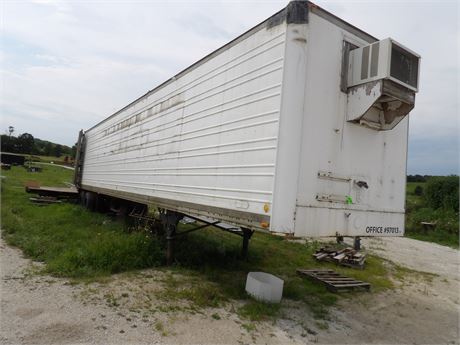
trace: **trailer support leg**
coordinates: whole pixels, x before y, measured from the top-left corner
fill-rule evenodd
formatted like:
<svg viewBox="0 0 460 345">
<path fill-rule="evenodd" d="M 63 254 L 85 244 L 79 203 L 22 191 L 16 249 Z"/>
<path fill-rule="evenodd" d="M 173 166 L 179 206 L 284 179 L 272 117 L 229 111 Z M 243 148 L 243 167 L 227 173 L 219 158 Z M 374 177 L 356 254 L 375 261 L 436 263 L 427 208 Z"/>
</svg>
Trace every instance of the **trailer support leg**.
<svg viewBox="0 0 460 345">
<path fill-rule="evenodd" d="M 248 254 L 249 241 L 252 236 L 254 232 L 255 231 L 246 228 L 242 228 L 243 237 L 242 252 L 242 257 L 247 260 Z"/>
<path fill-rule="evenodd" d="M 167 244 L 166 257 L 167 265 L 171 265 L 174 260 L 174 243 L 176 236 L 176 232 L 179 221 L 183 218 L 183 214 L 172 211 L 164 210 L 160 212 L 160 216 L 164 227 L 165 228 Z"/>
<path fill-rule="evenodd" d="M 354 249 L 358 251 L 361 249 L 361 240 L 359 236 L 355 236 L 357 237 L 354 237 Z"/>
</svg>

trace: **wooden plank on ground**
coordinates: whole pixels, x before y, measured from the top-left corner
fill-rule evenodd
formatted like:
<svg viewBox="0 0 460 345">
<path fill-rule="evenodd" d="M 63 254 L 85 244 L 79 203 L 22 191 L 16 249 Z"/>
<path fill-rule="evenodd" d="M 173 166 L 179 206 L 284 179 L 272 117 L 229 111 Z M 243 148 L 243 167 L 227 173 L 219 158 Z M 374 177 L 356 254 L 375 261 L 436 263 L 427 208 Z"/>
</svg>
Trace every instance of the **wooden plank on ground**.
<svg viewBox="0 0 460 345">
<path fill-rule="evenodd" d="M 73 187 L 69 188 L 70 187 L 58 187 L 36 186 L 26 185 L 26 192 L 31 193 L 37 194 L 41 196 L 45 196 L 68 197 L 77 197 L 78 195 L 78 191 L 77 189 Z"/>
</svg>

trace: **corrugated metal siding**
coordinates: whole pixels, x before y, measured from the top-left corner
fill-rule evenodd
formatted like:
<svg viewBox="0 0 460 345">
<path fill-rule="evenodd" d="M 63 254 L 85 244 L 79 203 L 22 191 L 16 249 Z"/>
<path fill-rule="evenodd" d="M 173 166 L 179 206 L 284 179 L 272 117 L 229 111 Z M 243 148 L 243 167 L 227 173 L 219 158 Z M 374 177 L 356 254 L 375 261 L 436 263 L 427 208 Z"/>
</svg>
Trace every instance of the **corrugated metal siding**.
<svg viewBox="0 0 460 345">
<path fill-rule="evenodd" d="M 285 41 L 285 25 L 279 25 L 273 28 L 261 30 L 169 84 L 95 127 L 86 133 L 86 149 L 82 185 L 105 188 L 174 200 L 264 214 L 263 204 L 272 202 L 273 179 L 278 130 Z"/>
</svg>

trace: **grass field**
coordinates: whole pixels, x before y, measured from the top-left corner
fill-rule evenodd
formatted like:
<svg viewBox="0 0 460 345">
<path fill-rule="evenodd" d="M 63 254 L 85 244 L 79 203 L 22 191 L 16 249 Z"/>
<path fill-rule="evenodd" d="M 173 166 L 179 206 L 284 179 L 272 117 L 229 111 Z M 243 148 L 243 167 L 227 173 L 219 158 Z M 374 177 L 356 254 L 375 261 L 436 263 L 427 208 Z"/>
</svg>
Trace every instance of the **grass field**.
<svg viewBox="0 0 460 345">
<path fill-rule="evenodd" d="M 59 157 L 54 156 L 34 155 L 30 154 L 14 153 L 10 153 L 18 156 L 22 156 L 27 158 L 26 159 L 30 158 L 35 161 L 50 162 L 55 162 L 55 163 L 59 162 L 63 162 L 64 160 L 65 155 L 63 155 Z M 9 152 L 4 152 L 7 153 Z"/>
<path fill-rule="evenodd" d="M 192 300 L 201 306 L 216 305 L 230 299 L 249 300 L 244 290 L 246 275 L 249 271 L 262 271 L 274 274 L 285 280 L 284 298 L 303 301 L 317 317 L 326 317 L 328 307 L 336 303 L 337 295 L 328 292 L 324 287 L 296 275 L 296 268 L 328 267 L 352 277 L 370 282 L 374 292 L 393 287 L 390 277 L 400 279 L 405 271 L 398 266 L 373 256 L 368 257 L 366 269 L 362 271 L 339 267 L 332 264 L 316 263 L 311 255 L 319 245 L 316 241 L 305 244 L 291 242 L 282 237 L 256 233 L 250 242 L 249 260 L 241 260 L 241 238 L 212 228 L 192 233 L 178 240 L 176 247 L 176 263 L 171 267 L 164 267 L 164 241 L 139 229 L 127 229 L 125 224 L 101 214 L 91 213 L 79 205 L 67 203 L 40 207 L 29 202 L 29 195 L 24 192 L 24 181 L 36 180 L 45 185 L 62 185 L 71 179 L 72 171 L 52 166 L 44 166 L 42 173 L 30 173 L 21 167 L 14 167 L 9 171 L 2 171 L 2 211 L 2 235 L 8 243 L 22 249 L 27 256 L 46 263 L 46 272 L 56 276 L 70 277 L 76 279 L 95 279 L 117 273 L 152 267 L 197 278 L 185 294 L 179 284 L 172 282 L 164 294 L 170 299 L 183 298 Z M 279 307 L 250 301 L 238 313 L 252 320 L 275 317 Z M 185 230 L 188 225 L 182 225 Z"/>
<path fill-rule="evenodd" d="M 12 154 L 25 157 L 27 159 L 25 160 L 30 160 L 34 162 L 50 163 L 52 162 L 55 163 L 53 164 L 70 165 L 64 160 L 66 155 L 61 155 L 60 157 L 52 156 L 36 155 L 26 154 L 16 153 L 12 153 Z"/>
<path fill-rule="evenodd" d="M 52 162 L 56 164 L 60 164 L 64 163 L 64 159 L 65 155 L 59 157 L 51 156 L 40 156 L 32 155 L 29 157 L 31 157 L 33 161 L 37 161 L 41 162 L 50 163 Z"/>
</svg>

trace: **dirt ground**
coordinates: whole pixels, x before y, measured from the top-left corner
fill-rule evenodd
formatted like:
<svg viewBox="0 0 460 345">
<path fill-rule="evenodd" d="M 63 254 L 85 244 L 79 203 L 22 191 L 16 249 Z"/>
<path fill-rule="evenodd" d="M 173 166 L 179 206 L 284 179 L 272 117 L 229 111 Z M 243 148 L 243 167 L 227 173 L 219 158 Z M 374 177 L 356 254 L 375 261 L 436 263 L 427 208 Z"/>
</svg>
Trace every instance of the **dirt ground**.
<svg viewBox="0 0 460 345">
<path fill-rule="evenodd" d="M 160 298 L 152 300 L 150 296 L 160 295 L 162 284 L 168 273 L 152 270 L 146 270 L 132 274 L 117 275 L 106 282 L 75 285 L 66 280 L 34 273 L 42 266 L 22 257 L 21 251 L 0 242 L 1 266 L 1 295 L 0 344 L 241 344 L 306 344 L 310 343 L 339 344 L 458 344 L 459 334 L 459 308 L 460 302 L 459 251 L 438 245 L 405 238 L 363 240 L 364 246 L 377 254 L 414 270 L 437 274 L 437 276 L 420 274 L 391 291 L 377 294 L 364 293 L 343 299 L 332 311 L 330 321 L 316 321 L 306 309 L 293 302 L 286 301 L 282 317 L 276 322 L 249 323 L 239 318 L 233 311 L 238 305 L 231 303 L 223 308 L 199 310 L 188 309 L 180 304 L 169 304 Z"/>
<path fill-rule="evenodd" d="M 362 240 L 362 244 L 372 252 L 378 255 L 408 268 L 422 272 L 437 274 L 437 276 L 427 276 L 423 274 L 392 291 L 374 295 L 364 295 L 358 300 L 345 301 L 334 313 L 336 318 L 335 327 L 321 335 L 320 342 L 335 344 L 341 343 L 358 344 L 459 344 L 460 281 L 459 260 L 459 251 L 454 249 L 432 243 L 405 238 L 375 238 Z"/>
</svg>

